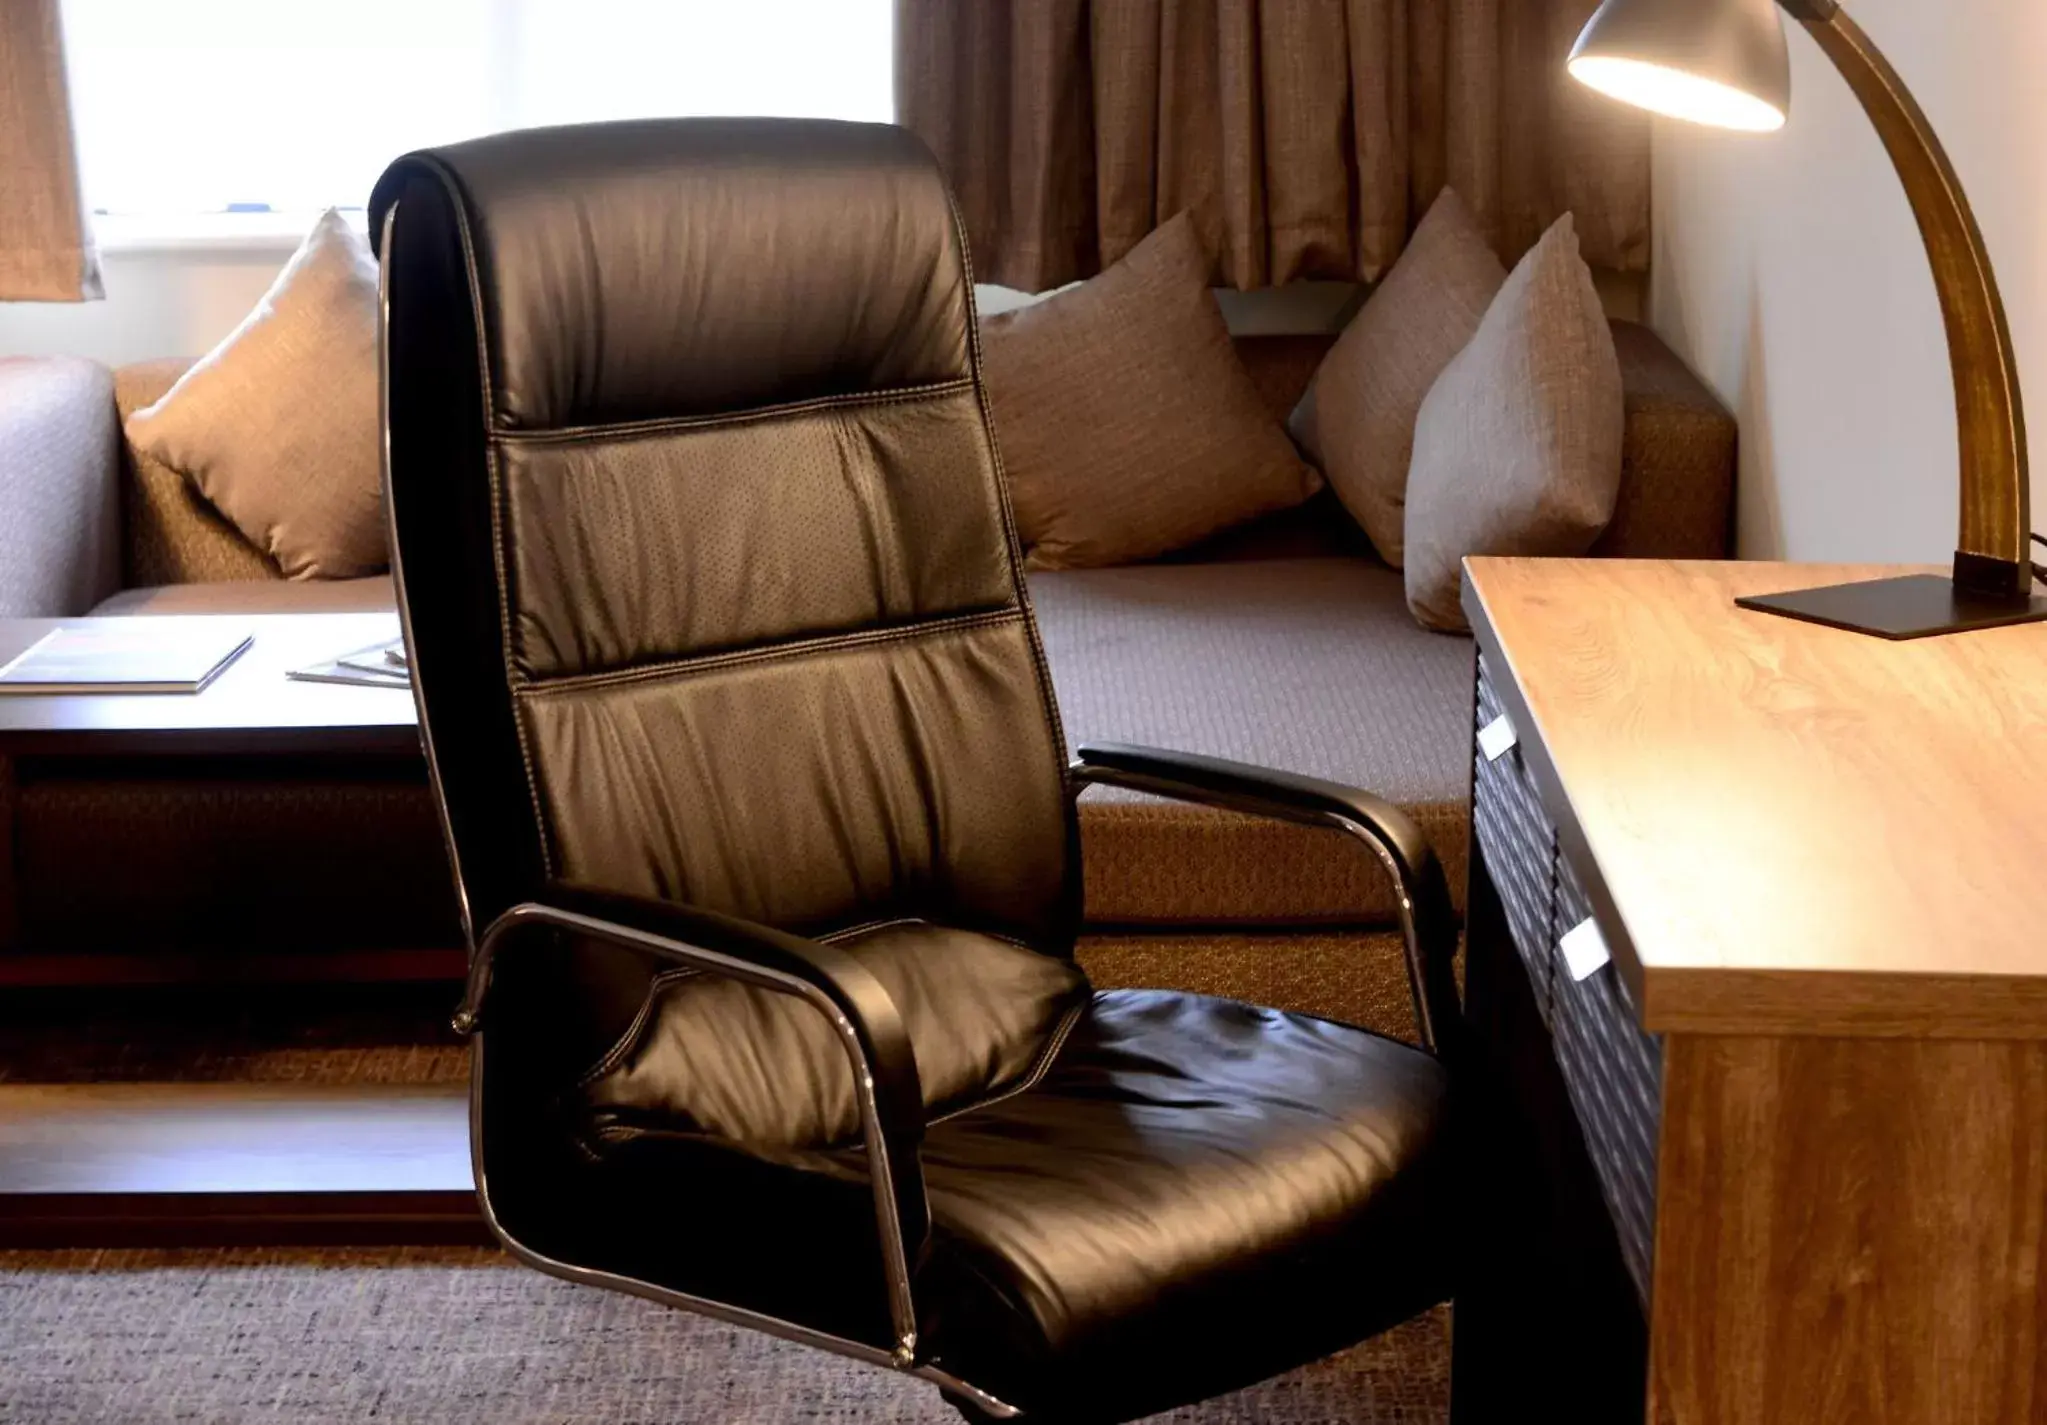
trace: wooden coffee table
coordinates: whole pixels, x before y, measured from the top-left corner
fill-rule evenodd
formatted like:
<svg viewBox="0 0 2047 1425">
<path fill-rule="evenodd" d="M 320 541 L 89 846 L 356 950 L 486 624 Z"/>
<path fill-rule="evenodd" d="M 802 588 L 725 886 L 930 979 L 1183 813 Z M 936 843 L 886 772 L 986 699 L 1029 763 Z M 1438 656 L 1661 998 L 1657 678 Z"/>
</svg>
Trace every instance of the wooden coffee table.
<svg viewBox="0 0 2047 1425">
<path fill-rule="evenodd" d="M 0 1084 L 0 1246 L 331 1242 L 402 1243 L 486 1240 L 470 1177 L 461 1087 L 137 1083 L 84 1085 Z M 413 703 L 409 691 L 292 681 L 285 670 L 312 665 L 398 635 L 396 614 L 152 615 L 119 621 L 145 628 L 202 618 L 249 630 L 254 643 L 199 694 L 0 695 L 0 915 L 14 905 L 12 804 L 5 779 L 15 759 L 137 759 L 174 768 L 177 759 L 251 756 L 420 759 Z M 65 620 L 0 620 L 0 664 L 13 657 Z M 36 956 L 14 958 L 7 978 L 16 986 L 37 982 Z M 447 950 L 440 972 L 460 975 L 461 951 Z"/>
<path fill-rule="evenodd" d="M 146 629 L 207 623 L 250 631 L 254 642 L 209 687 L 197 694 L 48 694 L 0 696 L 0 756 L 144 756 L 362 753 L 418 757 L 420 745 L 409 691 L 294 681 L 287 673 L 399 635 L 396 613 L 369 613 L 238 615 L 168 615 L 99 619 L 0 619 L 0 664 L 5 664 L 56 627 L 85 624 Z"/>
</svg>

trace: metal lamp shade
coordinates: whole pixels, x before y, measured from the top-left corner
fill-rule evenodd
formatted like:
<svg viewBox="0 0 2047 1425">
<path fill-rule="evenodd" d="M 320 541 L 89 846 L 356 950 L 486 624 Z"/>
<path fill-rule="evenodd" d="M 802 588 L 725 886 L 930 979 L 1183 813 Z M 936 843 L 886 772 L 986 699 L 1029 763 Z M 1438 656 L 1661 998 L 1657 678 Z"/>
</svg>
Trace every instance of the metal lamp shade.
<svg viewBox="0 0 2047 1425">
<path fill-rule="evenodd" d="M 1567 65 L 1573 77 L 1592 88 L 1633 105 L 1689 121 L 1724 128 L 1761 132 L 1782 128 L 1789 110 L 1790 82 L 1785 36 L 1774 0 L 1606 0 L 1579 36 Z"/>
</svg>

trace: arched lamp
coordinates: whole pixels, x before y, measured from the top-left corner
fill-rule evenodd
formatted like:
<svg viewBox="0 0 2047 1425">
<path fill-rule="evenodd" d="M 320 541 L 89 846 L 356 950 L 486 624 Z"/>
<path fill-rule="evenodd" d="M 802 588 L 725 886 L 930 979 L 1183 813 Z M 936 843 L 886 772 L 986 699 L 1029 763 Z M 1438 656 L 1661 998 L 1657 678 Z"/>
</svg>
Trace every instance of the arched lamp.
<svg viewBox="0 0 2047 1425">
<path fill-rule="evenodd" d="M 1957 402 L 1960 456 L 1960 523 L 1952 579 L 1920 574 L 1739 600 L 1743 606 L 1891 638 L 1908 638 L 2047 618 L 2047 600 L 2032 595 L 2028 461 L 2021 396 L 2005 312 L 1982 236 L 1951 164 L 1920 107 L 1862 29 L 1832 0 L 1606 0 L 1582 31 L 1567 66 L 1581 83 L 1631 104 L 1695 123 L 1764 133 L 1782 127 L 1789 111 L 1790 71 L 1778 6 L 1803 23 L 1848 83 L 1876 128 L 1903 182 L 1928 252 L 1946 328 Z"/>
</svg>

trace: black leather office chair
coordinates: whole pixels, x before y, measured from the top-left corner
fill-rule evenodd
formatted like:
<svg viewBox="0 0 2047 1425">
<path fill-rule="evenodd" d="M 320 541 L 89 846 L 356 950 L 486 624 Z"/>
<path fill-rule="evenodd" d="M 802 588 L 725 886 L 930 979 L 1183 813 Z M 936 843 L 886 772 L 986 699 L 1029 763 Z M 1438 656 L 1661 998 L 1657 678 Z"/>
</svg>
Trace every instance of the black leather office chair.
<svg viewBox="0 0 2047 1425">
<path fill-rule="evenodd" d="M 472 1151 L 482 1204 L 507 1249 L 543 1271 L 705 1312 L 929 1378 L 970 1417 L 1120 1420 L 1237 1387 L 1344 1346 L 1443 1299 L 1449 1290 L 1448 1076 L 1440 1055 L 1330 1022 L 1168 991 L 1095 992 L 1071 958 L 1081 909 L 1074 794 L 1099 781 L 1335 827 L 1361 837 L 1400 877 L 1417 1012 L 1432 1049 L 1454 1031 L 1453 918 L 1438 863 L 1412 823 L 1370 795 L 1170 752 L 1097 747 L 1070 769 L 1024 584 L 981 383 L 965 247 L 944 182 L 920 143 L 898 128 L 799 121 L 685 119 L 511 134 L 404 157 L 383 176 L 372 203 L 385 280 L 385 422 L 394 554 L 429 757 L 475 951 L 461 1024 L 476 1031 Z"/>
</svg>

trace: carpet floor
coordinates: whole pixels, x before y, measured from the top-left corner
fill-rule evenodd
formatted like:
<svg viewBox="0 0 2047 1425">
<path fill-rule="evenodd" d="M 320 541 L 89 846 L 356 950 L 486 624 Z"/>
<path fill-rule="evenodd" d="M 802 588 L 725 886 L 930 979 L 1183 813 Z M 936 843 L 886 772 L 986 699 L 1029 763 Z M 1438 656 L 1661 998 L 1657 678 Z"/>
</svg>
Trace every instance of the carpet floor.
<svg viewBox="0 0 2047 1425">
<path fill-rule="evenodd" d="M 0 1253 L 0 1421 L 39 1425 L 118 1421 L 125 1425 L 480 1421 L 508 1425 L 776 1425 L 786 1422 L 957 1422 L 957 1417 L 922 1383 L 629 1297 L 555 1281 L 481 1250 L 341 1250 Z M 1438 1311 L 1345 1353 L 1231 1396 L 1156 1418 L 1192 1425 L 1438 1425 L 1447 1418 L 1447 1315 Z"/>
</svg>

